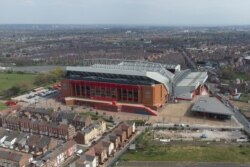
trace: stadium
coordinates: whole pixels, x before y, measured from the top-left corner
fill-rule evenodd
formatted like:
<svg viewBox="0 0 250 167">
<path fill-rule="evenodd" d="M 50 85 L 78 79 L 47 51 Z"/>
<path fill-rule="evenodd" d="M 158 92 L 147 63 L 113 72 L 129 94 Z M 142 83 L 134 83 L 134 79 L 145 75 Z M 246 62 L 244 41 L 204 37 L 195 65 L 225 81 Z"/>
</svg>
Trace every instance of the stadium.
<svg viewBox="0 0 250 167">
<path fill-rule="evenodd" d="M 170 65 L 143 61 L 139 61 L 100 59 L 94 59 L 90 60 L 85 60 L 81 66 L 70 66 L 66 67 L 66 73 L 64 78 L 62 81 L 62 87 L 61 96 L 67 105 L 87 105 L 98 109 L 119 112 L 129 112 L 150 115 L 157 115 L 157 111 L 161 109 L 164 105 L 170 101 L 179 100 L 191 100 L 196 96 L 206 93 L 208 90 L 205 84 L 208 76 L 206 72 L 193 72 L 189 69 L 185 70 L 181 70 L 180 65 Z"/>
</svg>

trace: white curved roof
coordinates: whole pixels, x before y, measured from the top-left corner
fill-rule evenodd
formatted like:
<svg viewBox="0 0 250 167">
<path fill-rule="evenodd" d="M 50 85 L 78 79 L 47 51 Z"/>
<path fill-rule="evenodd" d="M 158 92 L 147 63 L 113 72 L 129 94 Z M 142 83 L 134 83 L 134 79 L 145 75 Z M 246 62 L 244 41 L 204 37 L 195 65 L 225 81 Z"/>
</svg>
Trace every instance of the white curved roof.
<svg viewBox="0 0 250 167">
<path fill-rule="evenodd" d="M 170 91 L 169 89 L 171 89 L 169 85 L 169 84 L 173 79 L 174 78 L 174 74 L 173 74 L 164 68 L 161 64 L 157 63 L 151 63 L 139 62 L 134 61 L 136 62 L 122 62 L 116 65 L 106 64 L 95 64 L 91 66 L 70 66 L 66 67 L 66 70 L 69 71 L 89 72 L 98 73 L 115 74 L 120 75 L 141 76 L 147 77 L 151 79 L 161 83 L 164 84 L 167 90 Z"/>
</svg>

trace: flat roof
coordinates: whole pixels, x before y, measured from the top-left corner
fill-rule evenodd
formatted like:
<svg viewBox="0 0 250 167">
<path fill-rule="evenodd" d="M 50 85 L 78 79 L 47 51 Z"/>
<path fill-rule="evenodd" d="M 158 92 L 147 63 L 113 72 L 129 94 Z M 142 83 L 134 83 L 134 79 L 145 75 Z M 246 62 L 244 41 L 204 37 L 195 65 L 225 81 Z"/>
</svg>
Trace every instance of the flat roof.
<svg viewBox="0 0 250 167">
<path fill-rule="evenodd" d="M 209 113 L 214 114 L 225 115 L 229 116 L 233 115 L 232 111 L 227 107 L 219 100 L 215 97 L 200 97 L 195 103 L 191 109 L 191 111 L 198 112 Z"/>
<path fill-rule="evenodd" d="M 208 76 L 207 73 L 208 72 L 191 72 L 187 74 L 177 85 L 178 86 L 197 86 L 197 84 L 202 84 L 206 81 Z"/>
</svg>

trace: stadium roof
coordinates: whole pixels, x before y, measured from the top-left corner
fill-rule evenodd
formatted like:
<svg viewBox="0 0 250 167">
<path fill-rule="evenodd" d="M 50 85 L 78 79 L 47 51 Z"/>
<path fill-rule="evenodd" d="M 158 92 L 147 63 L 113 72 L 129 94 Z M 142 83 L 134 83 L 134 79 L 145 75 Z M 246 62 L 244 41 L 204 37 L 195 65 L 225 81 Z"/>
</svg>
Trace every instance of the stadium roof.
<svg viewBox="0 0 250 167">
<path fill-rule="evenodd" d="M 136 60 L 131 60 L 109 59 L 88 59 L 83 62 L 81 66 L 72 66 L 66 67 L 67 72 L 68 71 L 82 72 L 89 73 L 97 73 L 107 75 L 107 74 L 112 75 L 124 75 L 135 78 L 144 77 L 151 79 L 160 83 L 164 84 L 167 90 L 172 94 L 172 84 L 176 87 L 190 87 L 190 90 L 197 88 L 198 85 L 202 84 L 206 81 L 208 76 L 206 72 L 191 72 L 191 70 L 185 70 L 179 71 L 181 66 L 177 65 L 173 65 L 156 63 L 146 61 Z M 172 69 L 178 69 L 174 74 L 165 68 Z"/>
<path fill-rule="evenodd" d="M 243 58 L 246 60 L 250 60 L 250 56 L 247 56 Z"/>
<path fill-rule="evenodd" d="M 153 80 L 157 81 L 165 85 L 168 90 L 171 89 L 169 85 L 170 81 L 171 83 L 174 77 L 174 74 L 169 71 L 165 69 L 163 65 L 159 63 L 154 63 L 142 61 L 122 61 L 120 62 L 116 62 L 116 64 L 113 64 L 109 63 L 109 64 L 101 62 L 96 62 L 99 64 L 93 64 L 89 66 L 72 66 L 66 67 L 67 72 L 68 71 L 89 72 L 97 73 L 114 74 L 122 75 L 135 76 L 142 76 L 150 78 Z"/>
<path fill-rule="evenodd" d="M 177 83 L 177 86 L 186 86 L 197 87 L 197 85 L 202 84 L 207 80 L 207 76 L 208 78 L 207 72 L 189 72 L 188 74 L 183 77 L 181 81 Z"/>
<path fill-rule="evenodd" d="M 228 108 L 220 101 L 215 97 L 200 97 L 197 101 L 193 106 L 191 110 L 192 111 L 196 112 L 200 112 L 214 114 L 225 115 L 229 116 L 233 115 L 232 111 Z"/>
</svg>

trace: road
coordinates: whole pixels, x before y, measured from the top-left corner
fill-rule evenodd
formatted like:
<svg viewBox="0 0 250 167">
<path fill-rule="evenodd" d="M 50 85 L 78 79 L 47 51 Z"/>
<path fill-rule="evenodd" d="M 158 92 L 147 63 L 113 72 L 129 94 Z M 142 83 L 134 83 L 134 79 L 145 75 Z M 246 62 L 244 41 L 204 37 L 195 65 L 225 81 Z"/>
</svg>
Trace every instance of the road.
<svg viewBox="0 0 250 167">
<path fill-rule="evenodd" d="M 238 121 L 239 122 L 243 125 L 244 129 L 248 134 L 249 136 L 250 134 L 250 123 L 241 113 L 237 107 L 236 107 L 231 104 L 232 105 L 228 105 L 228 108 L 230 108 L 232 112 L 233 112 L 235 117 Z M 223 100 L 226 101 L 228 103 L 230 102 L 226 99 Z"/>
<path fill-rule="evenodd" d="M 189 52 L 188 54 L 187 50 L 186 52 L 185 49 L 182 49 L 181 51 L 183 56 L 187 62 L 190 67 L 195 70 L 197 70 L 197 66 L 196 65 L 194 61 L 193 63 L 193 61 L 190 56 L 191 56 Z"/>
<path fill-rule="evenodd" d="M 235 114 L 234 114 L 237 119 L 243 126 L 245 131 L 250 135 L 250 126 L 249 128 L 250 123 L 240 112 L 239 110 L 236 110 Z"/>
</svg>

